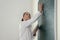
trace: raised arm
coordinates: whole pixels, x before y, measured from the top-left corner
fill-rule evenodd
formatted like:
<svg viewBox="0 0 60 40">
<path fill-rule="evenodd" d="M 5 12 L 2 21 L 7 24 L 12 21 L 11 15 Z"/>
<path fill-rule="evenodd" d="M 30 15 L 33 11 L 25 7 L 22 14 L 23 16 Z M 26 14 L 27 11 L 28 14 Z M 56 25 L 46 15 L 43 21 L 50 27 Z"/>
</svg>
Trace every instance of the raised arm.
<svg viewBox="0 0 60 40">
<path fill-rule="evenodd" d="M 30 25 L 36 21 L 42 14 L 42 10 L 43 12 L 42 8 L 42 4 L 40 4 L 38 8 L 39 8 L 38 12 L 30 19 L 26 21 L 23 22 L 24 26 L 28 27 Z"/>
<path fill-rule="evenodd" d="M 26 21 L 23 21 L 22 25 L 23 23 L 23 26 L 27 27 L 36 21 L 40 16 L 41 15 L 43 14 L 41 12 L 37 12 L 32 18 Z"/>
</svg>

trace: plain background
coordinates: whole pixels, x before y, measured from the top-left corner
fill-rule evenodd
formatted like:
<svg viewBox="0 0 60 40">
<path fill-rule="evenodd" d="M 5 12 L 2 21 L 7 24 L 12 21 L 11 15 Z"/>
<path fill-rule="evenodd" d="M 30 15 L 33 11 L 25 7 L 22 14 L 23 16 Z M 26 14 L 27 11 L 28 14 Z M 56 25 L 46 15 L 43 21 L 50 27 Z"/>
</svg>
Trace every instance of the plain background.
<svg viewBox="0 0 60 40">
<path fill-rule="evenodd" d="M 18 40 L 18 12 L 17 14 L 18 10 L 19 0 L 0 0 L 0 40 Z"/>
<path fill-rule="evenodd" d="M 34 7 L 33 3 L 37 1 L 29 0 L 0 0 L 0 40 L 18 40 L 19 39 L 18 36 L 18 31 L 20 18 L 23 18 L 21 17 L 23 14 L 23 12 L 28 10 L 30 13 L 33 13 L 32 9 L 33 10 L 34 10 L 33 6 Z M 35 5 L 36 5 L 36 4 L 35 3 Z"/>
<path fill-rule="evenodd" d="M 19 18 L 18 12 L 20 7 L 21 6 L 19 6 L 23 0 L 0 0 L 0 40 L 18 40 L 18 24 L 19 20 L 18 22 Z M 57 0 L 57 40 L 60 40 L 60 0 Z M 30 2 L 31 2 L 31 1 L 30 0 Z"/>
</svg>

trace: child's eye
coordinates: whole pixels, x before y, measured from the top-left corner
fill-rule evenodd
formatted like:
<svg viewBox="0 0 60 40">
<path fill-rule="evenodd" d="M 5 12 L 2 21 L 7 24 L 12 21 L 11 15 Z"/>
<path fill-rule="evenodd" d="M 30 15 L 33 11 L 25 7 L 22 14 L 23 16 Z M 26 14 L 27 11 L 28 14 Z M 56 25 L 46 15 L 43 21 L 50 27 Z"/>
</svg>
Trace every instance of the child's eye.
<svg viewBox="0 0 60 40">
<path fill-rule="evenodd" d="M 30 14 L 25 14 L 28 15 Z"/>
</svg>

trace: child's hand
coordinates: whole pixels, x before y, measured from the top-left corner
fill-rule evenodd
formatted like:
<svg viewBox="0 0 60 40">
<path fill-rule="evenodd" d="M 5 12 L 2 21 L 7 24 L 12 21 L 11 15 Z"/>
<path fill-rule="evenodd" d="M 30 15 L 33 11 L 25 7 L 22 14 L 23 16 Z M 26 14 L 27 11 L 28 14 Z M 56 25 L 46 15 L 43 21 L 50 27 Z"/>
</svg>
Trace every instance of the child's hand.
<svg viewBox="0 0 60 40">
<path fill-rule="evenodd" d="M 33 31 L 33 36 L 36 36 L 36 31 Z"/>
<path fill-rule="evenodd" d="M 36 36 L 36 33 L 34 33 L 33 36 Z"/>
<path fill-rule="evenodd" d="M 38 5 L 38 11 L 42 12 L 43 10 L 43 4 L 41 3 L 39 4 Z"/>
<path fill-rule="evenodd" d="M 36 33 L 38 29 L 38 24 L 37 26 L 33 31 L 33 36 L 36 36 Z"/>
</svg>

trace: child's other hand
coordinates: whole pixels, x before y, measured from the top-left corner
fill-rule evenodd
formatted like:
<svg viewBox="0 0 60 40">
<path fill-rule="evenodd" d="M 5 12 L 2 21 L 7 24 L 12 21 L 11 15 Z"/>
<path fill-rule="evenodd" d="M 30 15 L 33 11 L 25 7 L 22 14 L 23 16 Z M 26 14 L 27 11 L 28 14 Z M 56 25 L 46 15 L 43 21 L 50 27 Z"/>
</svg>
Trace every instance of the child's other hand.
<svg viewBox="0 0 60 40">
<path fill-rule="evenodd" d="M 33 36 L 36 36 L 36 33 L 34 33 Z"/>
<path fill-rule="evenodd" d="M 33 36 L 36 36 L 36 30 L 33 31 Z"/>
</svg>

